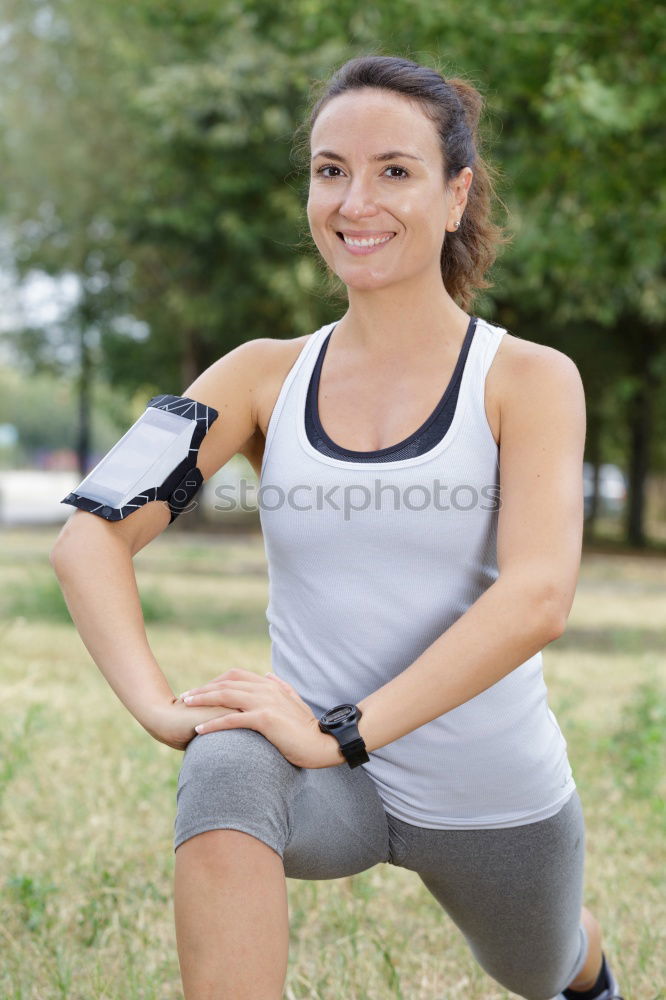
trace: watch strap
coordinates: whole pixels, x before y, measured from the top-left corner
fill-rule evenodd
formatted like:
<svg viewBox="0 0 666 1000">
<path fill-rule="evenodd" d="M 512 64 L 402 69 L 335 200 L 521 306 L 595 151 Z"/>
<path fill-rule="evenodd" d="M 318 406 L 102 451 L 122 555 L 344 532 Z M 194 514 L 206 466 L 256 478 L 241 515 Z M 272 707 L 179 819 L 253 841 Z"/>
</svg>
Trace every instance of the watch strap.
<svg viewBox="0 0 666 1000">
<path fill-rule="evenodd" d="M 369 761 L 369 756 L 363 739 L 359 734 L 359 737 L 341 746 L 342 751 L 350 767 L 353 768 L 361 764 Z"/>
</svg>

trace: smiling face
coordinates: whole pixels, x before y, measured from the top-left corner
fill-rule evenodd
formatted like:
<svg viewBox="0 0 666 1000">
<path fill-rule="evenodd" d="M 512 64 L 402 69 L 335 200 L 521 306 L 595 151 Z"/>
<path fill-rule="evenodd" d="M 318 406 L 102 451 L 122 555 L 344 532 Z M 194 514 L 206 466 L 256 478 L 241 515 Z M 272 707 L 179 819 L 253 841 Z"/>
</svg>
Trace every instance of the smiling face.
<svg viewBox="0 0 666 1000">
<path fill-rule="evenodd" d="M 446 186 L 440 141 L 434 124 L 415 102 L 399 94 L 376 88 L 363 88 L 341 94 L 325 103 L 312 129 L 310 183 L 307 211 L 311 234 L 324 260 L 349 288 L 366 289 L 378 288 L 429 273 L 441 282 L 440 257 L 445 230 L 452 231 L 464 208 L 466 187 L 459 184 L 459 194 Z"/>
</svg>

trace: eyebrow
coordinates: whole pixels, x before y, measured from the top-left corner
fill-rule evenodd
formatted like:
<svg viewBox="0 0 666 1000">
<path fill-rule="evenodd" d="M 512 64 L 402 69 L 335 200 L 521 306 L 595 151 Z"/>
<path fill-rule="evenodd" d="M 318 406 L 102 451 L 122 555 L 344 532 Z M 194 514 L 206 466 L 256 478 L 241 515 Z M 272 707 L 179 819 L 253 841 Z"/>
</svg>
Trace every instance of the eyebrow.
<svg viewBox="0 0 666 1000">
<path fill-rule="evenodd" d="M 423 161 L 421 157 L 397 150 L 391 150 L 384 153 L 378 154 L 371 159 L 381 162 L 397 158 L 406 158 Z M 342 163 L 346 162 L 345 158 L 339 154 L 329 150 L 318 150 L 312 157 L 313 160 L 320 156 L 335 160 Z"/>
</svg>

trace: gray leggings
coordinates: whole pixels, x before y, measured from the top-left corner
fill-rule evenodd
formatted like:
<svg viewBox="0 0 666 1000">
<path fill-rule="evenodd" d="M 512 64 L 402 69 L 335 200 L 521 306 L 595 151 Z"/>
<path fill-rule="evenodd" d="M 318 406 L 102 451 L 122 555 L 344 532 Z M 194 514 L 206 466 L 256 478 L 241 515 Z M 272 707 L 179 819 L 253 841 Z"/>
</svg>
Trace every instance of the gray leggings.
<svg viewBox="0 0 666 1000">
<path fill-rule="evenodd" d="M 584 965 L 588 946 L 587 933 L 581 921 L 585 836 L 582 807 L 576 790 L 555 816 L 517 827 L 440 830 L 413 826 L 386 812 L 372 779 L 362 766 L 352 769 L 345 765 L 310 770 L 292 765 L 262 734 L 246 728 L 197 735 L 187 746 L 179 775 L 173 849 L 192 836 L 215 829 L 240 829 L 267 844 L 282 857 L 286 877 L 301 879 L 334 879 L 364 871 L 381 862 L 414 870 L 463 934 L 476 960 L 496 982 L 527 1000 L 551 1000 L 576 977 Z"/>
</svg>

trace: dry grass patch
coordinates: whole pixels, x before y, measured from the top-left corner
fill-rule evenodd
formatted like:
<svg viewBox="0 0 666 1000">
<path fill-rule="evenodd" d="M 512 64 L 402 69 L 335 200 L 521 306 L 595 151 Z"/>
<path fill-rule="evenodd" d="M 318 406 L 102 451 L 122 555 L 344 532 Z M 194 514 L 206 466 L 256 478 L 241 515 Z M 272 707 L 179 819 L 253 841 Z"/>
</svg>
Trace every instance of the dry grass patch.
<svg viewBox="0 0 666 1000">
<path fill-rule="evenodd" d="M 2 584 L 0 740 L 0 997 L 10 1000 L 175 1000 L 182 997 L 172 917 L 172 829 L 180 754 L 153 741 L 125 711 L 90 660 L 64 609 L 46 557 L 57 531 L 4 532 L 0 557 Z M 602 923 L 605 944 L 628 1000 L 654 1000 L 665 995 L 661 960 L 664 944 L 664 733 L 666 717 L 664 561 L 596 555 L 585 558 L 567 633 L 543 652 L 550 703 L 565 734 L 586 820 L 586 902 Z M 291 942 L 286 999 L 350 1000 L 506 1000 L 511 996 L 477 967 L 460 933 L 413 872 L 381 865 L 359 875 L 326 882 L 288 880 Z M 137 556 L 136 571 L 147 608 L 149 640 L 174 690 L 181 691 L 236 665 L 264 673 L 271 662 L 266 623 L 267 579 L 261 537 L 194 537 L 167 533 Z"/>
</svg>

